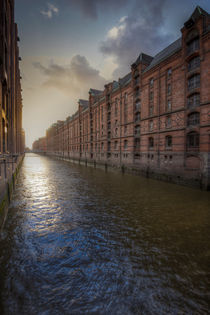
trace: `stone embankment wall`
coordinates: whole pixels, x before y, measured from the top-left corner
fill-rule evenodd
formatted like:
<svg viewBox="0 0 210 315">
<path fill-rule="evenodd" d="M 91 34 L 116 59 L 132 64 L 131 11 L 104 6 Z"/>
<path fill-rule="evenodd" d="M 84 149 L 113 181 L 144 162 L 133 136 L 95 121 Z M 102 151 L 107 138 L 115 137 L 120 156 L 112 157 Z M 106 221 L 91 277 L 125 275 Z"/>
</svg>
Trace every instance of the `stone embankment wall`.
<svg viewBox="0 0 210 315">
<path fill-rule="evenodd" d="M 0 231 L 3 227 L 7 216 L 8 207 L 11 200 L 12 195 L 15 185 L 16 180 L 24 157 L 24 154 L 17 156 L 2 156 L 0 159 Z"/>
<path fill-rule="evenodd" d="M 129 173 L 134 175 L 138 175 L 154 179 L 172 183 L 187 186 L 204 190 L 210 190 L 210 168 L 205 179 L 198 171 L 194 170 L 194 174 L 190 173 L 190 175 L 182 170 L 179 172 L 170 170 L 168 172 L 161 169 L 154 169 L 150 167 L 141 167 L 141 165 L 137 165 L 132 163 L 128 164 L 118 164 L 111 161 L 105 161 L 107 162 L 97 160 L 77 158 L 73 157 L 66 156 L 61 154 L 55 154 L 43 152 L 34 152 L 37 154 L 46 155 L 57 159 L 62 160 L 73 163 L 98 168 L 104 169 L 106 171 L 119 171 L 123 173 Z"/>
</svg>

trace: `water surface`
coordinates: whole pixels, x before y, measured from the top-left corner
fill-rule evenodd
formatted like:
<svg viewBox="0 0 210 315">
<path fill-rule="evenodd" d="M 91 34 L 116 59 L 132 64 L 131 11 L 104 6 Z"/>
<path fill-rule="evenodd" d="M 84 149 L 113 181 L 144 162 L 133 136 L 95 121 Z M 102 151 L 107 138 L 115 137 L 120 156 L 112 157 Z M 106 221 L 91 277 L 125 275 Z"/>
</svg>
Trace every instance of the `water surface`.
<svg viewBox="0 0 210 315">
<path fill-rule="evenodd" d="M 210 285 L 210 193 L 189 188 L 124 174 L 104 171 L 36 155 L 28 154 L 25 158 L 0 242 L 0 314 L 30 315 L 87 314 L 208 314 L 210 297 L 209 291 Z"/>
</svg>

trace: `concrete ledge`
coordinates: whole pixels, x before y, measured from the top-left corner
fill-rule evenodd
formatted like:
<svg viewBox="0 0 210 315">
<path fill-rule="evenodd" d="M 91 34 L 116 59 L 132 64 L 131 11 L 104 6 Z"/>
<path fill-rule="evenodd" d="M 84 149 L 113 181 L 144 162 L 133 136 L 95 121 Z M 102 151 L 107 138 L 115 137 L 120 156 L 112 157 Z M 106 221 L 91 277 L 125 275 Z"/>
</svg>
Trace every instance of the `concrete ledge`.
<svg viewBox="0 0 210 315">
<path fill-rule="evenodd" d="M 106 171 L 109 169 L 114 171 L 114 170 L 122 172 L 145 177 L 172 183 L 204 190 L 210 190 L 210 182 L 205 177 L 200 175 L 197 170 L 196 170 L 190 174 L 186 168 L 182 171 L 178 171 L 173 169 L 171 170 L 155 169 L 146 165 L 143 168 L 142 165 L 126 164 L 120 164 L 122 165 L 112 163 L 107 161 L 106 162 L 87 159 L 81 159 L 56 155 L 50 154 L 43 154 L 48 156 L 53 157 L 57 159 L 92 167 L 104 169 Z"/>
<path fill-rule="evenodd" d="M 0 198 L 0 231 L 2 230 L 5 223 L 7 217 L 8 209 L 12 196 L 19 171 L 21 167 L 24 157 L 24 155 L 21 155 L 18 159 L 18 161 L 16 167 L 13 172 L 8 178 L 8 179 L 4 181 L 5 182 L 1 185 Z"/>
</svg>

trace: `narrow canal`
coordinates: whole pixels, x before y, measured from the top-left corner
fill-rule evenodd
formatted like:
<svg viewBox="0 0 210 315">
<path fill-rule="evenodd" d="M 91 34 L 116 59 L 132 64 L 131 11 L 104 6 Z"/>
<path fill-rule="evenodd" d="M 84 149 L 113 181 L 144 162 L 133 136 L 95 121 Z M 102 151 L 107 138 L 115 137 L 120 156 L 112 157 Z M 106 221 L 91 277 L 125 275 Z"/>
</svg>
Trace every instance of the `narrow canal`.
<svg viewBox="0 0 210 315">
<path fill-rule="evenodd" d="M 0 246 L 0 314 L 28 315 L 81 314 L 126 314 L 209 314 L 210 238 L 210 193 L 138 177 L 91 168 L 30 154 L 25 157 L 9 212 L 7 222 L 1 235 Z"/>
</svg>

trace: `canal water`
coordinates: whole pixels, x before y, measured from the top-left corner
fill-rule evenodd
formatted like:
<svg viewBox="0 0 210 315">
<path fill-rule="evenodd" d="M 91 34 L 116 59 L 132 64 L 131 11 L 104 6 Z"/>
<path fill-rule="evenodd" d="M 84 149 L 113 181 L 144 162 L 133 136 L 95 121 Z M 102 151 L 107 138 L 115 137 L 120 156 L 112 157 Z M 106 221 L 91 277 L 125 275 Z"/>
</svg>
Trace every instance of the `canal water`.
<svg viewBox="0 0 210 315">
<path fill-rule="evenodd" d="M 96 169 L 53 159 L 48 157 L 27 154 L 24 161 L 10 208 L 6 224 L 1 234 L 0 247 L 0 314 L 28 315 L 85 314 L 122 314 L 209 314 L 210 292 L 210 193 L 139 177 Z"/>
</svg>

